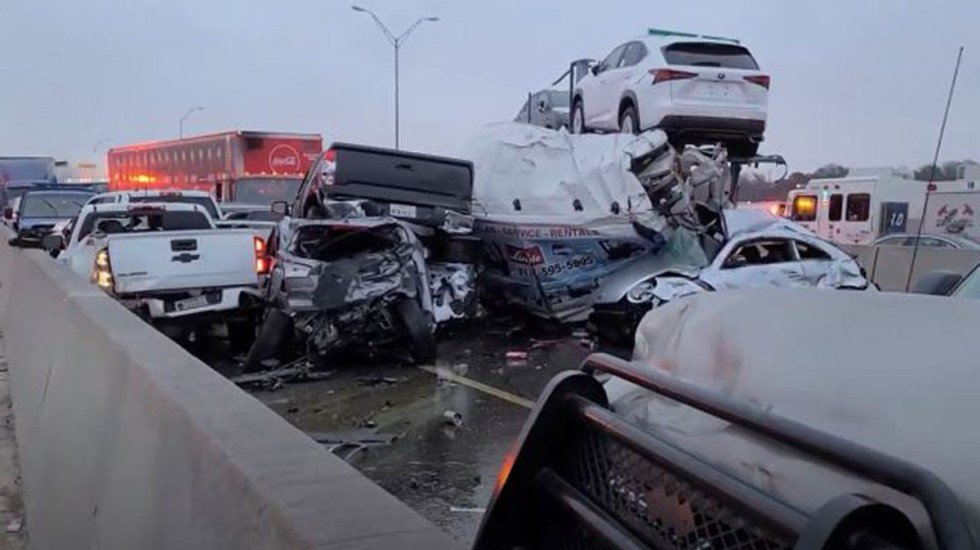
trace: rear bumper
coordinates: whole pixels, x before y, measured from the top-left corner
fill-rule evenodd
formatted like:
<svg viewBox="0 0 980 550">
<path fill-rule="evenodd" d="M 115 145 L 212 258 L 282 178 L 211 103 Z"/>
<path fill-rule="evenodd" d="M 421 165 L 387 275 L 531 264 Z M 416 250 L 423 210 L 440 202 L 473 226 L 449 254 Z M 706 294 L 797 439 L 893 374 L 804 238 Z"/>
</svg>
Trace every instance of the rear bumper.
<svg viewBox="0 0 980 550">
<path fill-rule="evenodd" d="M 706 139 L 715 139 L 723 141 L 733 139 L 756 141 L 762 141 L 766 125 L 766 120 L 743 118 L 673 115 L 669 115 L 662 118 L 657 126 L 673 136 L 681 137 L 694 136 Z"/>
<path fill-rule="evenodd" d="M 143 296 L 136 298 L 120 298 L 120 302 L 128 308 L 137 311 L 145 311 L 151 319 L 188 319 L 201 316 L 212 315 L 222 316 L 235 312 L 254 300 L 257 304 L 261 298 L 257 289 L 252 287 L 231 287 L 204 291 L 200 294 L 207 296 L 208 300 L 207 305 L 185 309 L 181 309 L 177 302 L 188 297 L 186 293 L 155 296 Z"/>
</svg>

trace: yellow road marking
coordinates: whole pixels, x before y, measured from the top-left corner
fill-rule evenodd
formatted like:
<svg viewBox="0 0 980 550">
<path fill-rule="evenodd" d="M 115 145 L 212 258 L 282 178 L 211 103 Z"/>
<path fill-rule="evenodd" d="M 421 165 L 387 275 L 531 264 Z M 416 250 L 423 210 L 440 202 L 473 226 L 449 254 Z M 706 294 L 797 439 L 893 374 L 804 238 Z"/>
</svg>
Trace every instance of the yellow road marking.
<svg viewBox="0 0 980 550">
<path fill-rule="evenodd" d="M 531 410 L 534 406 L 535 402 L 511 393 L 465 377 L 457 374 L 446 368 L 427 365 L 422 365 L 417 368 L 435 375 L 439 378 L 463 385 L 511 403 Z"/>
</svg>

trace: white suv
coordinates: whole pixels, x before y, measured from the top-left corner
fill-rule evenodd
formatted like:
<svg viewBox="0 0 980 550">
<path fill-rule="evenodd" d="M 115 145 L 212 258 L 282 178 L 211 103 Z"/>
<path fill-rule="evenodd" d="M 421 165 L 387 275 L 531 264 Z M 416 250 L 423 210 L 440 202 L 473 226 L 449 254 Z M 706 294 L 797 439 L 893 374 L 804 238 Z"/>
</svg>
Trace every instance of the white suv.
<svg viewBox="0 0 980 550">
<path fill-rule="evenodd" d="M 725 143 L 732 157 L 754 156 L 764 135 L 770 78 L 761 72 L 751 53 L 736 40 L 652 30 L 649 35 L 625 43 L 617 47 L 601 62 L 595 65 L 577 82 L 573 98 L 572 132 L 579 133 L 594 130 L 636 133 L 653 128 L 665 130 L 675 144 L 694 144 Z"/>
</svg>

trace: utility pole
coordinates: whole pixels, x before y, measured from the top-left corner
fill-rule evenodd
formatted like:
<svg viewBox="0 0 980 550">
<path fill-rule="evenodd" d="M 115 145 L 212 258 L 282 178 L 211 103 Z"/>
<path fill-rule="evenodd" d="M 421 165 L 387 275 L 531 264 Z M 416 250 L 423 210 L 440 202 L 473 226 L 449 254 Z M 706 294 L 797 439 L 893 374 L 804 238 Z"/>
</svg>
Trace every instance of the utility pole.
<svg viewBox="0 0 980 550">
<path fill-rule="evenodd" d="M 369 10 L 360 6 L 354 5 L 350 9 L 369 15 L 375 22 L 394 49 L 394 68 L 395 110 L 395 149 L 400 149 L 400 141 L 399 90 L 400 86 L 399 79 L 399 58 L 400 48 L 418 26 L 424 22 L 435 22 L 439 21 L 439 17 L 423 17 L 418 19 L 405 31 L 400 35 L 396 37 L 384 24 L 376 14 Z"/>
</svg>

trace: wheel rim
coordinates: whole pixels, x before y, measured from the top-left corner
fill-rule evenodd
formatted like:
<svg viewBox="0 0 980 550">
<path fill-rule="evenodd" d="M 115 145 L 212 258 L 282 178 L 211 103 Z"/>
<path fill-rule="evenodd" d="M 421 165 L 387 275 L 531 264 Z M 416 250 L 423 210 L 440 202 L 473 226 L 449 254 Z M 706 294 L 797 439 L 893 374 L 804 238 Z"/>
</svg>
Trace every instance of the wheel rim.
<svg viewBox="0 0 980 550">
<path fill-rule="evenodd" d="M 573 120 L 573 133 L 583 134 L 584 124 L 581 106 L 575 109 Z"/>
<path fill-rule="evenodd" d="M 635 130 L 635 125 L 633 120 L 633 116 L 631 112 L 627 112 L 623 115 L 621 123 L 620 128 L 621 133 L 633 134 Z"/>
</svg>

